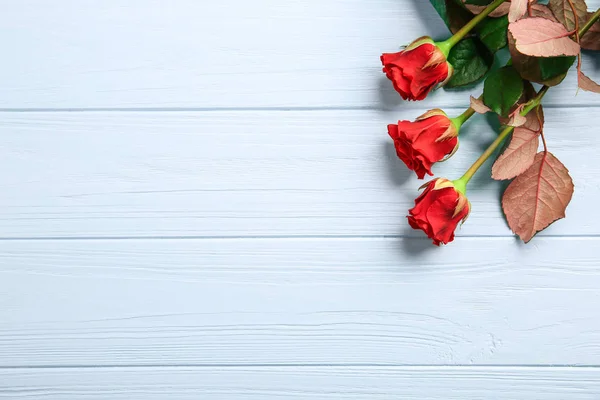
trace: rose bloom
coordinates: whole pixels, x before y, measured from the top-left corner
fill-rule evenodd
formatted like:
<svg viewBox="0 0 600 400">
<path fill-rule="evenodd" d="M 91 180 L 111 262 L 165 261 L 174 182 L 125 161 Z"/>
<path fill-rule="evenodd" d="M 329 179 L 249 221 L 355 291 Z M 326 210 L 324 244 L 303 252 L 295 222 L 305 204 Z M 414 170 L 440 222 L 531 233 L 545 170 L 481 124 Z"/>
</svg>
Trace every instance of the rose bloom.
<svg viewBox="0 0 600 400">
<path fill-rule="evenodd" d="M 409 169 L 414 171 L 419 179 L 423 179 L 426 173 L 433 176 L 431 169 L 433 164 L 451 156 L 458 148 L 458 129 L 449 117 L 441 110 L 436 109 L 429 111 L 421 116 L 415 121 L 398 121 L 398 124 L 388 124 L 388 132 L 394 143 L 398 157 L 406 164 Z"/>
<path fill-rule="evenodd" d="M 384 53 L 381 57 L 381 61 L 383 65 L 383 71 L 392 82 L 395 89 L 401 96 L 405 100 L 423 100 L 432 89 L 439 84 L 444 85 L 450 78 L 453 71 L 451 64 L 447 62 L 445 55 L 430 37 L 424 37 L 417 40 L 401 51 L 397 53 Z"/>
<path fill-rule="evenodd" d="M 446 244 L 454 240 L 454 232 L 458 224 L 466 220 L 470 211 L 470 204 L 467 198 L 463 193 L 459 192 L 451 181 L 439 177 L 424 185 L 425 189 L 423 193 L 415 200 L 415 207 L 409 210 L 408 222 L 412 228 L 423 230 L 435 245 Z"/>
</svg>

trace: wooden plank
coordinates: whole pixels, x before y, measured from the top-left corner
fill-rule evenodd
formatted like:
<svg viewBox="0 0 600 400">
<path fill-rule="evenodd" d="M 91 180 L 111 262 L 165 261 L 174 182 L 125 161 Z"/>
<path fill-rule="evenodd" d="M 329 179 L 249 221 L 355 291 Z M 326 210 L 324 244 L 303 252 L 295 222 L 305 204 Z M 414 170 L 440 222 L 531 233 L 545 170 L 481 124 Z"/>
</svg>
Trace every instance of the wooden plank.
<svg viewBox="0 0 600 400">
<path fill-rule="evenodd" d="M 447 30 L 429 3 L 424 0 L 291 0 L 284 3 L 278 0 L 258 0 L 243 2 L 236 0 L 207 1 L 189 0 L 65 0 L 49 2 L 45 0 L 18 0 L 3 8 L 0 17 L 0 48 L 4 49 L 0 72 L 5 78 L 0 83 L 0 108 L 144 108 L 323 107 L 419 108 L 416 104 L 402 103 L 382 74 L 379 57 L 382 52 L 392 52 L 418 37 L 428 34 L 440 39 L 447 37 Z M 548 105 L 600 104 L 599 96 L 583 92 L 576 96 L 575 74 L 571 73 L 565 82 L 547 96 Z M 458 92 L 448 94 L 440 92 L 426 103 L 433 106 L 468 105 L 468 93 Z M 592 57 L 586 56 L 584 68 L 593 77 L 600 78 Z M 587 0 L 590 9 L 600 8 L 600 0 Z"/>
<path fill-rule="evenodd" d="M 512 238 L 462 239 L 444 249 L 432 248 L 425 240 L 407 239 L 154 240 L 82 240 L 0 241 L 0 367 L 147 365 L 323 365 L 340 364 L 415 365 L 529 365 L 534 364 L 599 365 L 600 357 L 597 299 L 600 294 L 599 238 L 538 238 L 531 246 L 519 246 Z"/>
<path fill-rule="evenodd" d="M 423 368 L 361 367 L 251 367 L 229 368 L 216 367 L 204 368 L 175 367 L 171 368 L 48 369 L 0 370 L 0 398 L 15 399 L 107 399 L 148 400 L 169 398 L 174 400 L 269 399 L 394 399 L 453 400 L 506 399 L 583 400 L 595 399 L 600 392 L 600 370 L 596 368 L 488 368 L 476 367 L 454 368 L 441 367 Z"/>
<path fill-rule="evenodd" d="M 405 217 L 422 183 L 397 158 L 385 125 L 399 119 L 413 119 L 426 109 L 382 113 L 374 111 L 216 112 L 119 112 L 3 113 L 0 122 L 0 156 L 10 172 L 0 176 L 3 194 L 0 198 L 0 237 L 32 237 L 279 236 L 333 235 L 354 236 L 423 236 L 408 227 Z M 557 222 L 542 234 L 600 235 L 599 185 L 595 184 L 600 170 L 595 162 L 600 136 L 589 125 L 589 116 L 598 113 L 598 109 L 555 109 L 545 113 L 549 148 L 570 168 L 577 190 L 564 220 Z M 490 235 L 511 235 L 501 212 L 499 197 L 502 184 L 489 180 L 489 166 L 470 185 L 469 195 L 473 208 L 470 218 L 458 234 L 465 236 Z M 457 179 L 496 136 L 483 117 L 477 117 L 464 130 L 460 151 L 449 161 L 433 168 L 437 175 Z"/>
</svg>

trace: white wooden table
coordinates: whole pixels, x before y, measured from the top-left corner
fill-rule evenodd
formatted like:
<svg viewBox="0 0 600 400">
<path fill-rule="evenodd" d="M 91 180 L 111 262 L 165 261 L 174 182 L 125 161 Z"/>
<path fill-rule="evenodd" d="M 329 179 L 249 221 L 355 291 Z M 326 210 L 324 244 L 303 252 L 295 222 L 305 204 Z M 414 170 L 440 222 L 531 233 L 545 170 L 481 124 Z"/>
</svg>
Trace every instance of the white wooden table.
<svg viewBox="0 0 600 400">
<path fill-rule="evenodd" d="M 399 119 L 410 119 L 435 106 L 457 114 L 467 106 L 469 92 L 438 92 L 421 103 L 402 103 L 381 72 L 378 56 L 426 33 L 442 39 L 446 30 L 427 0 L 5 0 L 0 7 L 0 160 L 0 395 L 0 399 L 266 399 L 459 399 L 600 399 L 600 168 L 598 164 L 600 96 L 576 91 L 573 76 L 546 97 L 546 130 L 550 148 L 570 169 L 577 187 L 566 219 L 556 223 L 525 247 L 512 236 L 502 217 L 498 199 L 501 187 L 481 172 L 469 194 L 474 210 L 453 244 L 439 249 L 407 226 L 405 217 L 420 184 L 396 158 L 384 126 Z M 481 116 L 467 126 L 459 153 L 450 162 L 434 167 L 438 175 L 456 179 L 496 134 Z M 586 72 L 599 79 L 600 59 L 587 57 Z M 600 0 L 587 0 L 590 7 L 600 7 Z"/>
</svg>

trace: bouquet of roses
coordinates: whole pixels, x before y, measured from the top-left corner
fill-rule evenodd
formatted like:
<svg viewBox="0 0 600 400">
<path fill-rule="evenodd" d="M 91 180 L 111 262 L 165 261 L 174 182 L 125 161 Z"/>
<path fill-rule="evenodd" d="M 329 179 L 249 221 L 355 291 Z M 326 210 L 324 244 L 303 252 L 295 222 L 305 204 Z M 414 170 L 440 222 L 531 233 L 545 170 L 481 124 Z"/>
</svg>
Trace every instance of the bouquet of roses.
<svg viewBox="0 0 600 400">
<path fill-rule="evenodd" d="M 429 0 L 454 35 L 448 39 L 437 43 L 429 37 L 419 38 L 398 53 L 386 53 L 381 56 L 384 72 L 404 100 L 422 100 L 438 86 L 455 87 L 473 84 L 485 78 L 482 96 L 470 98 L 470 106 L 463 114 L 452 118 L 440 109 L 430 110 L 413 121 L 402 121 L 388 125 L 388 132 L 394 142 L 398 157 L 421 179 L 432 174 L 431 168 L 434 163 L 446 160 L 458 151 L 460 129 L 474 114 L 496 113 L 503 128 L 498 136 L 459 180 L 436 178 L 422 186 L 423 192 L 415 201 L 415 207 L 409 210 L 408 222 L 415 229 L 422 229 L 436 245 L 452 242 L 457 224 L 465 222 L 472 208 L 465 193 L 470 179 L 510 136 L 508 143 L 493 165 L 490 177 L 499 180 L 512 180 L 503 194 L 502 207 L 510 228 L 526 243 L 537 233 L 564 216 L 574 190 L 574 185 L 567 169 L 549 150 L 543 133 L 544 117 L 541 101 L 550 88 L 561 83 L 572 65 L 577 61 L 578 86 L 583 90 L 600 93 L 600 86 L 581 70 L 581 49 L 600 51 L 600 9 L 590 13 L 584 0 L 552 0 L 541 2 L 534 0 Z M 505 47 L 510 51 L 510 58 L 505 67 L 493 69 L 494 54 Z"/>
</svg>

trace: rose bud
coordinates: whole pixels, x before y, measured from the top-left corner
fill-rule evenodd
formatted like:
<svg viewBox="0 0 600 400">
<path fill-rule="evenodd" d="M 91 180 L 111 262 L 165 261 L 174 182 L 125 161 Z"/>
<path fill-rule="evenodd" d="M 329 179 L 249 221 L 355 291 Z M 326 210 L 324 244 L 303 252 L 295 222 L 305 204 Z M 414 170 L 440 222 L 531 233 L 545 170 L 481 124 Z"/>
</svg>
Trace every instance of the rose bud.
<svg viewBox="0 0 600 400">
<path fill-rule="evenodd" d="M 460 125 L 447 116 L 442 110 L 436 109 L 428 112 L 417 118 L 415 122 L 407 121 L 398 121 L 398 124 L 388 124 L 388 132 L 394 143 L 398 157 L 406 164 L 409 169 L 415 171 L 419 179 L 423 179 L 426 173 L 433 176 L 431 169 L 433 163 L 448 159 L 458 148 L 458 134 Z"/>
<path fill-rule="evenodd" d="M 459 190 L 453 182 L 439 177 L 424 185 L 425 189 L 423 193 L 415 200 L 415 207 L 409 210 L 408 222 L 412 228 L 423 230 L 435 245 L 446 244 L 454 240 L 454 232 L 458 224 L 466 220 L 470 211 L 470 204 L 463 192 Z"/>
<path fill-rule="evenodd" d="M 384 53 L 381 57 L 383 71 L 392 82 L 395 89 L 404 100 L 423 100 L 434 87 L 439 84 L 443 86 L 452 76 L 453 68 L 451 64 L 447 62 L 447 55 L 429 36 L 418 39 L 403 50 L 397 53 Z"/>
</svg>

